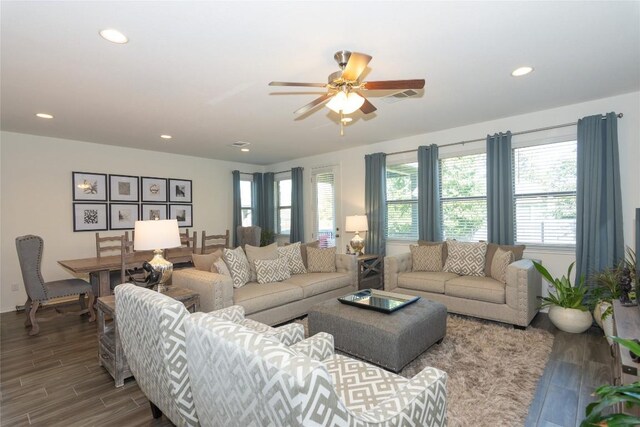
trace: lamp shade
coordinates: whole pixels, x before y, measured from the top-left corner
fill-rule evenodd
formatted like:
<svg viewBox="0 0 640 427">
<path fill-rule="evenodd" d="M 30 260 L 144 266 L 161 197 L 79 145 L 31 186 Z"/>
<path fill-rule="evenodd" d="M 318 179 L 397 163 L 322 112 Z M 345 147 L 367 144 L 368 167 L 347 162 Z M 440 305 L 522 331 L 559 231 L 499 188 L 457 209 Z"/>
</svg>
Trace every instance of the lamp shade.
<svg viewBox="0 0 640 427">
<path fill-rule="evenodd" d="M 346 218 L 345 231 L 349 232 L 353 232 L 368 231 L 368 224 L 366 215 L 354 215 L 352 216 L 347 216 Z"/>
<path fill-rule="evenodd" d="M 157 220 L 135 221 L 135 227 L 134 250 L 152 250 L 173 248 L 181 246 L 178 224 L 175 218 L 170 220 Z"/>
</svg>

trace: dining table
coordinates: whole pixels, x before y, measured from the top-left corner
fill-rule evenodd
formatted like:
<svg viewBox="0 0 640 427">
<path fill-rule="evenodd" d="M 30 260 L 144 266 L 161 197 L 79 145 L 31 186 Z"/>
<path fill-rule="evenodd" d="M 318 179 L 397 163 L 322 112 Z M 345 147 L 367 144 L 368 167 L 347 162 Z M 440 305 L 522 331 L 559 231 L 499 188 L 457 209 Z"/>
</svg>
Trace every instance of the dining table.
<svg viewBox="0 0 640 427">
<path fill-rule="evenodd" d="M 98 297 L 111 295 L 110 280 L 110 272 L 121 270 L 122 260 L 120 255 L 107 255 L 109 256 L 92 257 L 57 261 L 60 265 L 76 275 L 89 274 L 93 273 L 97 274 L 99 282 L 99 293 Z M 187 247 L 178 248 L 167 250 L 165 258 L 175 264 L 189 263 L 192 260 L 193 248 Z M 142 264 L 145 261 L 150 261 L 153 256 L 153 251 L 135 251 L 133 262 Z"/>
</svg>

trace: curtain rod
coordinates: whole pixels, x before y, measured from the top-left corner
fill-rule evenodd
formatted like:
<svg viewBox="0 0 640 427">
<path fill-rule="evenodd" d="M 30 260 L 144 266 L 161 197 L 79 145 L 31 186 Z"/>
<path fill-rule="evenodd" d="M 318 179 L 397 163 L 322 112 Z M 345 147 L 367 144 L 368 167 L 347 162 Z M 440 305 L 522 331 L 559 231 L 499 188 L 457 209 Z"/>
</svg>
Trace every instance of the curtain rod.
<svg viewBox="0 0 640 427">
<path fill-rule="evenodd" d="M 524 131 L 516 132 L 512 133 L 512 136 L 519 135 L 527 134 L 537 132 L 559 128 L 567 127 L 577 125 L 577 122 L 572 122 L 563 124 L 546 127 L 538 128 Z M 468 143 L 486 141 L 486 137 L 472 140 L 468 140 L 452 143 L 437 146 L 439 148 L 446 147 L 450 146 L 463 145 Z M 395 155 L 415 152 L 419 151 L 416 148 L 411 150 L 407 150 L 395 152 L 387 153 L 387 155 Z M 623 112 L 616 115 L 619 119 L 623 117 Z M 607 117 L 602 117 L 603 120 Z"/>
<path fill-rule="evenodd" d="M 284 171 L 274 172 L 274 174 L 290 173 L 292 171 L 290 170 L 286 170 Z M 239 172 L 241 174 L 248 175 L 252 175 L 255 173 Z M 260 172 L 255 172 L 258 173 Z"/>
</svg>

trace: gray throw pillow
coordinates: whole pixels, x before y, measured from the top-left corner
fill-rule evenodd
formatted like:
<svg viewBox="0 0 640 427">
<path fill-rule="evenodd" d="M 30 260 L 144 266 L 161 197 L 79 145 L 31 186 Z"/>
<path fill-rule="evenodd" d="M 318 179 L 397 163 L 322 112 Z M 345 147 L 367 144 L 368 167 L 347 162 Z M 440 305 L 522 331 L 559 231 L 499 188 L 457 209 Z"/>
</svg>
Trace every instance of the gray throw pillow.
<svg viewBox="0 0 640 427">
<path fill-rule="evenodd" d="M 302 259 L 300 246 L 301 246 L 300 242 L 298 242 L 285 246 L 276 248 L 280 257 L 284 257 L 286 259 L 290 275 L 299 274 L 305 274 L 307 271 Z"/>
<path fill-rule="evenodd" d="M 287 260 L 285 257 L 280 257 L 274 260 L 256 260 L 255 263 L 257 278 L 257 282 L 261 284 L 277 282 L 290 278 L 289 268 Z"/>
<path fill-rule="evenodd" d="M 448 249 L 448 256 L 443 269 L 444 271 L 458 274 L 464 276 L 485 276 L 485 259 L 487 244 L 484 242 L 473 243 L 469 242 L 447 241 Z"/>
<path fill-rule="evenodd" d="M 228 268 L 235 288 L 240 288 L 248 282 L 250 277 L 249 264 L 242 247 L 238 247 L 234 249 L 229 249 L 225 248 L 223 251 L 223 257 Z"/>
<path fill-rule="evenodd" d="M 501 248 L 498 248 L 495 253 L 493 257 L 491 268 L 491 277 L 494 279 L 506 284 L 506 274 L 507 268 L 514 260 L 514 253 L 511 251 L 506 251 Z"/>
</svg>

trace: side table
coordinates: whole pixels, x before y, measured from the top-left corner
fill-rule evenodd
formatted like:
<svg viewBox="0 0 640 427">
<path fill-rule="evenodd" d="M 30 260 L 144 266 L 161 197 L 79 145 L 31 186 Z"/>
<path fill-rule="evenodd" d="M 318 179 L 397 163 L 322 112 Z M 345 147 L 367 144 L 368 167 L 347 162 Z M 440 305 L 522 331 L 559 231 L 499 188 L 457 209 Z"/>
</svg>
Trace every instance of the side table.
<svg viewBox="0 0 640 427">
<path fill-rule="evenodd" d="M 365 254 L 357 257 L 358 261 L 358 290 L 369 288 L 376 289 L 383 289 L 384 268 L 383 257 L 373 254 Z"/>
<path fill-rule="evenodd" d="M 117 321 L 115 313 L 115 295 L 109 295 L 97 299 L 97 315 L 98 331 L 97 335 L 98 339 L 98 357 L 99 365 L 104 367 L 114 379 L 116 388 L 124 385 L 124 380 L 132 376 L 120 340 L 117 325 Z M 199 295 L 193 291 L 185 288 L 172 287 L 163 293 L 183 303 L 189 312 L 194 312 L 199 311 L 200 301 Z"/>
</svg>

